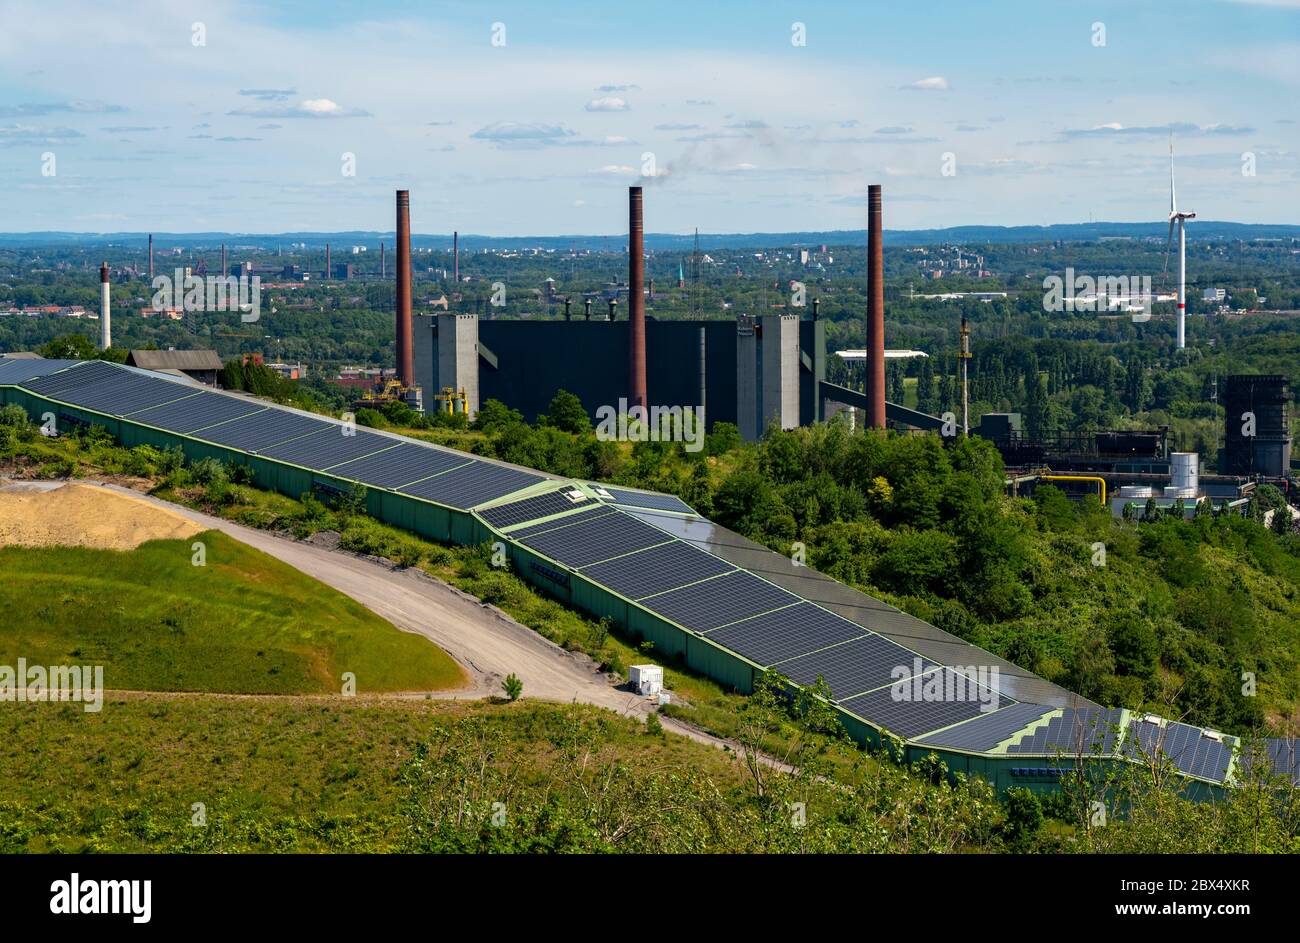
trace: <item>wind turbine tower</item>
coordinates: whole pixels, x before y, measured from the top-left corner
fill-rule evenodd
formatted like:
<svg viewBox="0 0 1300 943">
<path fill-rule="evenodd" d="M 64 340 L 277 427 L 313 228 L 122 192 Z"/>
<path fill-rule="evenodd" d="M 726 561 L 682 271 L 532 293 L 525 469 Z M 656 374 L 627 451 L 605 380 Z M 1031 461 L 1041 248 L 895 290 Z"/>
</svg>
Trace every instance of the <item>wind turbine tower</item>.
<svg viewBox="0 0 1300 943">
<path fill-rule="evenodd" d="M 1179 247 L 1177 305 L 1176 313 L 1177 321 L 1177 350 L 1185 349 L 1186 288 L 1185 220 L 1196 218 L 1196 213 L 1179 212 L 1177 208 L 1173 158 L 1173 143 L 1171 138 L 1170 145 L 1170 162 L 1171 200 L 1169 218 L 1169 233 L 1167 243 L 1165 269 L 1167 275 L 1169 250 L 1172 242 L 1175 224 L 1177 224 Z"/>
</svg>

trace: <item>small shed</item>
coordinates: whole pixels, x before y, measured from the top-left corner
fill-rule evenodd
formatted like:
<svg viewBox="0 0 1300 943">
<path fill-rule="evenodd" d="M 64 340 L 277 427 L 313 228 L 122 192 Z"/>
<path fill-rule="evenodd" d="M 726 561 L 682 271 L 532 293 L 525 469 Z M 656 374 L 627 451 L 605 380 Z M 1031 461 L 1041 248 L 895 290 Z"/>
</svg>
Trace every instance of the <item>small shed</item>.
<svg viewBox="0 0 1300 943">
<path fill-rule="evenodd" d="M 656 665 L 634 665 L 629 667 L 629 680 L 633 688 L 642 696 L 658 696 L 663 688 L 663 668 Z"/>
</svg>

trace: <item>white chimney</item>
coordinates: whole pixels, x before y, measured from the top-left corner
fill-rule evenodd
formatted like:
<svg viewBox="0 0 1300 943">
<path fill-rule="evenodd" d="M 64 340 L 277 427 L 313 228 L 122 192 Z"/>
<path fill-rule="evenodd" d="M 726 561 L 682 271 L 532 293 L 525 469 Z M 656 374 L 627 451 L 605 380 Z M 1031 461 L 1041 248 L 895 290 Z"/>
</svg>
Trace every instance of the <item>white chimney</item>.
<svg viewBox="0 0 1300 943">
<path fill-rule="evenodd" d="M 101 284 L 101 312 L 100 316 L 101 338 L 101 349 L 106 350 L 111 347 L 111 315 L 109 269 L 106 261 L 101 264 L 100 274 Z"/>
</svg>

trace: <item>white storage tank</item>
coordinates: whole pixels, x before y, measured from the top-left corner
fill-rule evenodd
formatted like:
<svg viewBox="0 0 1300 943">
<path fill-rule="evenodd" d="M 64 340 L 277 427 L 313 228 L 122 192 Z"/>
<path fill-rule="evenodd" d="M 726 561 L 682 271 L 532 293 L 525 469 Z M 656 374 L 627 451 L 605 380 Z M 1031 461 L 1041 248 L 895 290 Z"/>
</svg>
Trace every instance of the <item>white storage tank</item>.
<svg viewBox="0 0 1300 943">
<path fill-rule="evenodd" d="M 1194 452 L 1175 452 L 1170 454 L 1170 470 L 1171 476 L 1170 487 L 1180 492 L 1180 496 L 1193 496 L 1197 493 L 1199 486 L 1199 477 L 1198 472 L 1199 454 Z"/>
<path fill-rule="evenodd" d="M 1119 489 L 1116 497 L 1127 499 L 1147 499 L 1156 496 L 1156 491 L 1154 487 L 1147 485 L 1125 485 Z"/>
<path fill-rule="evenodd" d="M 657 696 L 663 689 L 663 668 L 656 665 L 634 665 L 629 667 L 629 681 L 640 696 Z"/>
</svg>

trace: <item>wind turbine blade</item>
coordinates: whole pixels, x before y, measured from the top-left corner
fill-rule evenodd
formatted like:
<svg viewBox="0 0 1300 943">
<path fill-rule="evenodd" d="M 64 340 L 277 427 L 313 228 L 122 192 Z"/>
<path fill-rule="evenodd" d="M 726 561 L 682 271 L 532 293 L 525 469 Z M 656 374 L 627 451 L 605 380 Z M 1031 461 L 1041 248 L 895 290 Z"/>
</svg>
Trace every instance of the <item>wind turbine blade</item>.
<svg viewBox="0 0 1300 943">
<path fill-rule="evenodd" d="M 1170 195 L 1171 199 L 1170 208 L 1170 212 L 1171 216 L 1177 213 L 1176 202 L 1176 195 L 1174 169 L 1172 136 L 1171 135 L 1170 148 Z"/>
</svg>

